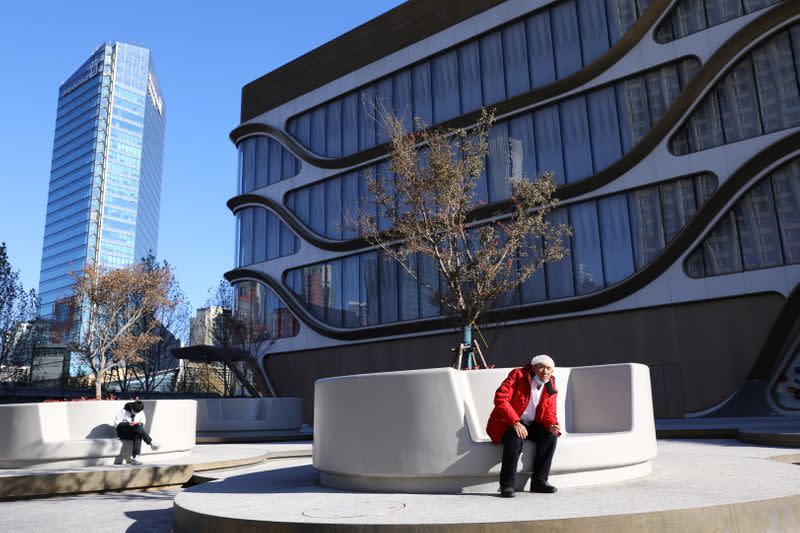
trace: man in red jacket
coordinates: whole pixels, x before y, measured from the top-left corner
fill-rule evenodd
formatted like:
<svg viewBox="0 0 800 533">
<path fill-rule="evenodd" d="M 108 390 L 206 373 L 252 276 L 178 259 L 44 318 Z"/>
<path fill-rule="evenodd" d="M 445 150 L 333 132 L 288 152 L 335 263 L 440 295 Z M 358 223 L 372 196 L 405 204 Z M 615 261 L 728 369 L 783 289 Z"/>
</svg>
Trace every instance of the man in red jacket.
<svg viewBox="0 0 800 533">
<path fill-rule="evenodd" d="M 553 376 L 554 362 L 552 358 L 546 355 L 536 355 L 525 367 L 513 369 L 497 390 L 494 399 L 494 407 L 487 425 L 487 432 L 494 444 L 503 443 L 503 455 L 500 479 L 500 493 L 502 497 L 515 497 L 514 488 L 517 464 L 524 440 L 532 440 L 535 444 L 535 453 L 531 483 L 531 491 L 541 493 L 555 493 L 557 488 L 547 482 L 557 440 L 561 433 L 561 429 L 557 419 L 556 406 L 557 392 Z"/>
</svg>

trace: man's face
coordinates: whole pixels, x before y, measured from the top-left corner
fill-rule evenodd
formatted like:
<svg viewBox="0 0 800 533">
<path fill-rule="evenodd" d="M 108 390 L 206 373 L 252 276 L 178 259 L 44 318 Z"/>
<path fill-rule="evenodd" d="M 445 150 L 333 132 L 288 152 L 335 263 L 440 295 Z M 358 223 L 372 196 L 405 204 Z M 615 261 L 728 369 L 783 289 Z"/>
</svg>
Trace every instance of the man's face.
<svg viewBox="0 0 800 533">
<path fill-rule="evenodd" d="M 539 363 L 534 366 L 533 369 L 534 374 L 543 382 L 548 382 L 553 372 L 553 368 L 548 366 L 544 364 Z"/>
</svg>

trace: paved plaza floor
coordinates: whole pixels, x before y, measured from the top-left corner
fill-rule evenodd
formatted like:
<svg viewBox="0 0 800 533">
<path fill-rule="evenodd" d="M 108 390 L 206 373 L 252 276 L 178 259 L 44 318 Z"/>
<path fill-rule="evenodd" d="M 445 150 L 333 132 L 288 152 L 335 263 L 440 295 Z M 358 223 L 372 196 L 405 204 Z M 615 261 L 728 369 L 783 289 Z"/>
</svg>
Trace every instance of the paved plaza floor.
<svg viewBox="0 0 800 533">
<path fill-rule="evenodd" d="M 794 523 L 800 532 L 800 466 L 800 449 L 751 445 L 734 440 L 713 439 L 705 440 L 661 440 L 652 474 L 639 479 L 607 485 L 560 490 L 556 495 L 522 493 L 510 501 L 491 495 L 451 495 L 354 493 L 322 487 L 308 457 L 282 457 L 278 454 L 258 464 L 199 472 L 194 480 L 206 482 L 187 488 L 86 494 L 0 502 L 0 532 L 154 532 L 267 530 L 289 526 L 301 530 L 345 531 L 355 527 L 364 531 L 437 530 L 441 531 L 501 529 L 530 530 L 533 524 L 565 531 L 593 528 L 598 531 L 612 531 L 621 526 L 640 531 L 706 531 L 710 520 L 721 521 L 733 531 L 787 531 L 786 523 Z M 285 444 L 236 445 L 249 449 L 251 455 L 287 450 Z M 214 447 L 202 447 L 206 461 L 216 453 Z M 221 456 L 229 457 L 233 450 L 222 445 L 217 450 Z M 636 515 L 637 521 L 622 523 L 619 519 Z M 685 519 L 690 519 L 696 527 L 686 529 Z M 676 510 L 684 512 L 679 519 L 669 513 Z M 305 445 L 294 444 L 295 455 Z"/>
</svg>

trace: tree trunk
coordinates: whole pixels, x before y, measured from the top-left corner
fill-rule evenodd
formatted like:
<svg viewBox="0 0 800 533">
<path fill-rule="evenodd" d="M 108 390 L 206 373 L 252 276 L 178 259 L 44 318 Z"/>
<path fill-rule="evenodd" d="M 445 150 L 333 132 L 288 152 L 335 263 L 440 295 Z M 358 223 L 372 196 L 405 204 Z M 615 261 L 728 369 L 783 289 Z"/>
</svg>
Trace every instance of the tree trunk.
<svg viewBox="0 0 800 533">
<path fill-rule="evenodd" d="M 95 377 L 96 377 L 95 382 L 95 397 L 98 401 L 102 399 L 102 373 L 97 373 Z"/>
</svg>

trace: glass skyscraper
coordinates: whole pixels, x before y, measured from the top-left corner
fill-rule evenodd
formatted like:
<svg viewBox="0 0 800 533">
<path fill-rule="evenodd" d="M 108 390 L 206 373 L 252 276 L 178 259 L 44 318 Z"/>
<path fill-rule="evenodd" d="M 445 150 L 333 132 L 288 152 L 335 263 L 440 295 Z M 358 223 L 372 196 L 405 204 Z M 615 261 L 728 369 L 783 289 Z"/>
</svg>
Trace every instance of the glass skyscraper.
<svg viewBox="0 0 800 533">
<path fill-rule="evenodd" d="M 88 265 L 99 265 L 111 268 L 124 267 L 151 253 L 156 255 L 164 137 L 165 111 L 150 51 L 138 45 L 110 41 L 101 46 L 60 86 L 55 131 L 39 289 L 42 316 L 64 325 L 73 323 L 75 309 L 69 298 L 74 280 L 70 274 Z"/>
</svg>

